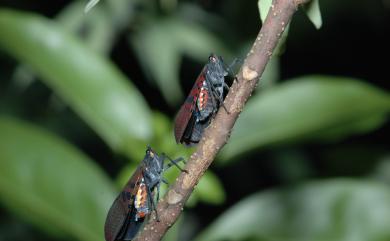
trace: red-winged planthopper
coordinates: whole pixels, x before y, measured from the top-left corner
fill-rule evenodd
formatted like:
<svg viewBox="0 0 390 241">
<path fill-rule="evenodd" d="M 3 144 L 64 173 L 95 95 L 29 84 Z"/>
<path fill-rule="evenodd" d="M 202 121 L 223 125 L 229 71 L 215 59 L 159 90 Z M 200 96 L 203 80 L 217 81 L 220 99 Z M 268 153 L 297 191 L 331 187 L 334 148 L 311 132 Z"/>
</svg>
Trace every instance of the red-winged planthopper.
<svg viewBox="0 0 390 241">
<path fill-rule="evenodd" d="M 174 165 L 182 171 L 185 171 L 178 166 L 179 162 L 184 161 L 184 158 L 180 158 L 173 160 L 163 154 L 159 155 L 148 146 L 144 158 L 119 195 L 114 201 L 107 215 L 104 229 L 106 241 L 111 241 L 132 240 L 148 218 L 153 210 L 156 212 L 156 216 L 158 221 L 158 214 L 156 208 L 156 204 L 159 198 L 159 190 L 161 182 L 167 183 L 163 177 L 164 171 Z M 164 159 L 168 159 L 170 162 L 164 165 Z M 157 197 L 155 202 L 154 195 L 157 191 Z"/>
<path fill-rule="evenodd" d="M 225 82 L 225 78 L 228 74 L 227 70 L 224 66 L 222 58 L 212 53 L 209 57 L 208 62 L 204 67 L 197 79 L 187 98 L 181 107 L 175 119 L 174 128 L 174 134 L 177 143 L 181 143 L 190 146 L 197 144 L 201 139 L 204 129 L 209 125 L 211 120 L 214 116 L 219 108 L 220 105 L 223 105 L 224 95 L 224 89 L 229 89 L 228 85 Z"/>
</svg>

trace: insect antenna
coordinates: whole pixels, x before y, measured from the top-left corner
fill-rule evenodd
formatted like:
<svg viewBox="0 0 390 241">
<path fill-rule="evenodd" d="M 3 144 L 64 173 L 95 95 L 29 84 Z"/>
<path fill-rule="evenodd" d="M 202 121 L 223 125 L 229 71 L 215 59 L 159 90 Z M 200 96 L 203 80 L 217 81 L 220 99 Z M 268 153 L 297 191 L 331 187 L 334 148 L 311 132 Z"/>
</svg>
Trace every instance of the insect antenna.
<svg viewBox="0 0 390 241">
<path fill-rule="evenodd" d="M 230 66 L 226 66 L 224 63 L 224 67 L 225 69 L 231 77 L 235 76 L 235 75 L 232 70 L 237 64 L 242 64 L 243 62 L 243 60 L 239 58 L 236 58 L 231 62 L 232 63 L 228 65 Z"/>
<path fill-rule="evenodd" d="M 232 69 L 238 64 L 242 64 L 243 62 L 244 61 L 240 58 L 235 58 L 228 67 L 224 63 L 224 67 L 225 69 L 228 73 L 228 75 L 232 77 L 234 82 L 234 80 L 238 81 L 238 79 L 236 75 L 236 74 L 235 75 Z M 228 85 L 227 87 L 226 85 L 227 89 L 229 89 Z M 235 71 L 236 72 L 237 74 L 237 71 Z M 225 88 L 225 85 L 224 86 Z"/>
<path fill-rule="evenodd" d="M 164 153 L 162 154 L 163 158 L 166 158 L 171 162 L 167 164 L 166 167 L 163 168 L 163 171 L 166 171 L 167 170 L 174 165 L 175 166 L 182 172 L 184 172 L 188 173 L 188 171 L 184 169 L 183 169 L 176 163 L 182 162 L 186 163 L 185 162 L 184 158 L 180 157 L 174 160 L 172 160 L 168 155 L 167 157 Z"/>
</svg>

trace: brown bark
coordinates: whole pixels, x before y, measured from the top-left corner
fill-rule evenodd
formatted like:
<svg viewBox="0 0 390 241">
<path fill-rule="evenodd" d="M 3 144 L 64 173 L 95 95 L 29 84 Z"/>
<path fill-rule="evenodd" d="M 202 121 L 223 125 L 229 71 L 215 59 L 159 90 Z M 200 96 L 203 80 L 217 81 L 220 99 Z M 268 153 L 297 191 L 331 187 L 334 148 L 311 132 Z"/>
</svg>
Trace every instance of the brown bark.
<svg viewBox="0 0 390 241">
<path fill-rule="evenodd" d="M 310 0 L 273 0 L 273 3 L 265 21 L 237 76 L 237 80 L 233 84 L 225 100 L 224 104 L 229 112 L 229 114 L 222 108 L 220 108 L 215 118 L 206 130 L 202 139 L 198 145 L 196 150 L 189 159 L 185 168 L 189 173 L 183 172 L 176 180 L 162 200 L 158 204 L 157 210 L 159 214 L 160 222 L 156 222 L 154 219 L 148 223 L 135 240 L 140 241 L 156 241 L 161 239 L 168 229 L 172 226 L 179 216 L 183 209 L 185 203 L 202 176 L 214 159 L 221 148 L 227 143 L 234 124 L 239 116 L 245 104 L 259 81 L 259 78 L 263 72 L 267 63 L 271 57 L 280 37 L 300 4 L 308 2 Z"/>
</svg>

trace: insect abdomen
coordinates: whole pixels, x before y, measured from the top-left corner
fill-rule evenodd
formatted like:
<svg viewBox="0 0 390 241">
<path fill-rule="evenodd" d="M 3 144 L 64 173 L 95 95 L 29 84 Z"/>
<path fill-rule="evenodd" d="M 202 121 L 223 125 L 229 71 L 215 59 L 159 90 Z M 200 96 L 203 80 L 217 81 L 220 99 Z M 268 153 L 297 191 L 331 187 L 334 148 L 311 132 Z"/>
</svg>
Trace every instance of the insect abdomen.
<svg viewBox="0 0 390 241">
<path fill-rule="evenodd" d="M 138 219 L 144 218 L 150 211 L 148 203 L 148 197 L 147 186 L 143 183 L 141 183 L 136 194 L 134 202 L 134 206 L 137 211 L 136 213 L 135 220 L 136 221 L 138 221 Z"/>
</svg>

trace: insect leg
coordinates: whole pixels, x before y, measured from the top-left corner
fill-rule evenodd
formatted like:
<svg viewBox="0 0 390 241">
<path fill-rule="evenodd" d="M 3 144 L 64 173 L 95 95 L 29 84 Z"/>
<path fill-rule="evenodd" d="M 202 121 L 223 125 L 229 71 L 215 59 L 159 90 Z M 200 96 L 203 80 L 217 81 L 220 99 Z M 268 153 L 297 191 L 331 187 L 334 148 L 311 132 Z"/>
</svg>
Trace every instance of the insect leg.
<svg viewBox="0 0 390 241">
<path fill-rule="evenodd" d="M 156 194 L 157 198 L 156 196 L 156 201 L 158 204 L 160 193 L 160 181 L 157 185 L 157 196 Z"/>
<path fill-rule="evenodd" d="M 224 81 L 223 86 L 228 92 L 230 89 L 230 88 Z"/>
<path fill-rule="evenodd" d="M 210 91 L 211 89 L 211 92 L 214 93 L 215 90 L 207 78 L 207 76 L 205 79 L 206 83 L 209 88 Z M 214 109 L 217 109 L 217 106 L 214 94 L 213 95 L 212 93 L 211 97 L 212 104 Z"/>
<path fill-rule="evenodd" d="M 163 171 L 165 171 L 174 165 L 181 171 L 183 172 L 187 172 L 188 174 L 187 170 L 182 169 L 177 163 L 181 162 L 181 161 L 185 163 L 185 162 L 184 158 L 181 157 L 174 160 L 173 161 L 170 157 L 166 156 L 165 157 L 171 162 L 167 164 L 166 167 L 164 167 Z"/>
<path fill-rule="evenodd" d="M 220 96 L 216 94 L 217 92 L 213 85 L 210 84 L 206 77 L 206 82 L 209 86 L 211 90 L 212 95 L 210 96 L 213 98 L 211 98 L 213 102 L 213 104 L 216 108 L 216 104 L 215 106 L 214 103 L 215 99 L 218 99 L 220 104 L 225 110 L 229 115 L 230 113 L 227 109 L 223 102 L 223 97 Z M 225 82 L 224 84 L 226 84 Z"/>
<path fill-rule="evenodd" d="M 236 75 L 234 74 L 232 70 L 234 66 L 238 64 L 242 64 L 243 62 L 244 61 L 240 58 L 235 58 L 229 66 L 225 67 L 225 69 L 232 78 L 233 76 L 233 82 L 234 80 L 238 81 L 238 79 Z M 228 87 L 227 89 L 229 89 Z M 225 88 L 225 85 L 224 86 Z"/>
<path fill-rule="evenodd" d="M 231 114 L 230 113 L 227 109 L 223 102 L 222 100 L 221 105 L 225 110 L 227 113 L 227 114 Z"/>
<path fill-rule="evenodd" d="M 206 83 L 211 91 L 212 95 L 211 93 L 211 97 L 212 103 L 214 108 L 217 109 L 216 99 L 218 99 L 219 103 L 223 106 L 226 112 L 229 113 L 227 109 L 226 108 L 223 103 L 223 99 L 218 95 L 218 97 L 216 93 L 217 93 L 217 92 L 213 85 L 211 84 L 207 78 L 205 79 Z"/>
<path fill-rule="evenodd" d="M 156 204 L 153 199 L 152 193 L 149 187 L 149 186 L 146 188 L 147 190 L 148 195 L 149 199 L 148 197 L 151 207 L 151 211 L 153 211 L 154 210 L 156 215 L 156 219 L 158 223 L 160 221 L 157 210 L 156 205 Z M 160 193 L 156 194 L 159 195 L 159 194 Z"/>
<path fill-rule="evenodd" d="M 166 179 L 162 178 L 161 181 L 167 185 L 169 185 L 169 183 Z"/>
<path fill-rule="evenodd" d="M 225 69 L 228 73 L 230 76 L 234 76 L 234 74 L 232 70 L 235 65 L 243 63 L 242 59 L 238 58 L 235 58 L 231 63 L 229 66 L 225 67 Z"/>
</svg>

